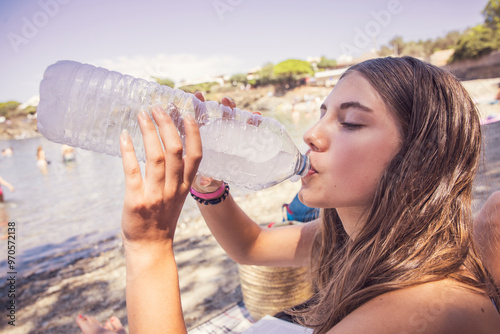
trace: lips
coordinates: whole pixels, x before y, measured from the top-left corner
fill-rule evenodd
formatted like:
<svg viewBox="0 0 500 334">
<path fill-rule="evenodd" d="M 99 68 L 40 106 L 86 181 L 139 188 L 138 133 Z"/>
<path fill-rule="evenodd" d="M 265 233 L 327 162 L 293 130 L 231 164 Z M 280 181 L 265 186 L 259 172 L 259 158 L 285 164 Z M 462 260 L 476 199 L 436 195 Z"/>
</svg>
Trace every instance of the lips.
<svg viewBox="0 0 500 334">
<path fill-rule="evenodd" d="M 308 172 L 308 173 L 304 176 L 307 177 L 311 175 L 316 174 L 317 172 L 314 168 L 312 164 L 312 163 L 311 161 L 311 166 Z"/>
<path fill-rule="evenodd" d="M 317 173 L 313 168 L 311 168 L 306 175 L 306 177 Z"/>
</svg>

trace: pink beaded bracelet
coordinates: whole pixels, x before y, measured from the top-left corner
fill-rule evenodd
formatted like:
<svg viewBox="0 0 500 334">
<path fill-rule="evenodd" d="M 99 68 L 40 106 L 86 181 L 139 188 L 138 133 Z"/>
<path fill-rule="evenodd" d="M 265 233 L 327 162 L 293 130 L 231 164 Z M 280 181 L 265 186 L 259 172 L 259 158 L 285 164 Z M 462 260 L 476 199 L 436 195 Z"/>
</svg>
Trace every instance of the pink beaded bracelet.
<svg viewBox="0 0 500 334">
<path fill-rule="evenodd" d="M 198 192 L 194 189 L 191 186 L 190 192 L 192 197 L 197 201 L 202 204 L 207 205 L 214 205 L 220 203 L 225 200 L 229 193 L 229 187 L 230 186 L 225 183 L 223 183 L 219 189 L 217 191 L 209 193 L 202 193 Z"/>
</svg>

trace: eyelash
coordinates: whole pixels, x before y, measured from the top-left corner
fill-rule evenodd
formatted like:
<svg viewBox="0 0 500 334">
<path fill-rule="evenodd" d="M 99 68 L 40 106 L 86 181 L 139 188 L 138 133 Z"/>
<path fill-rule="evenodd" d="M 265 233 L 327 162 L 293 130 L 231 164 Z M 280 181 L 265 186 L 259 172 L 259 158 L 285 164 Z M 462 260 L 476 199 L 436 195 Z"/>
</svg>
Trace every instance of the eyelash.
<svg viewBox="0 0 500 334">
<path fill-rule="evenodd" d="M 359 129 L 364 126 L 360 124 L 346 123 L 348 122 L 344 122 L 340 123 L 342 126 L 349 130 L 355 130 Z"/>
</svg>

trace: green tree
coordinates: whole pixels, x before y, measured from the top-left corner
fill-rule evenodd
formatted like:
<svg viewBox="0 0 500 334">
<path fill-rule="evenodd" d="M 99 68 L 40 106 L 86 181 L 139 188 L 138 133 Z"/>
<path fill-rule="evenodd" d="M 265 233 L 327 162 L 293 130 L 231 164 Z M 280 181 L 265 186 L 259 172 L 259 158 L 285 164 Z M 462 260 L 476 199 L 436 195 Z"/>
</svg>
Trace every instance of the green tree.
<svg viewBox="0 0 500 334">
<path fill-rule="evenodd" d="M 444 50 L 452 48 L 454 48 L 460 39 L 462 34 L 460 32 L 456 31 L 451 31 L 444 37 L 440 37 L 436 39 L 433 43 L 432 50 L 432 52 L 439 50 Z"/>
<path fill-rule="evenodd" d="M 404 44 L 402 51 L 401 52 L 402 55 L 406 55 L 414 57 L 425 57 L 425 49 L 423 43 L 420 43 L 412 41 Z"/>
<path fill-rule="evenodd" d="M 233 82 L 245 84 L 248 82 L 247 78 L 247 74 L 243 73 L 236 73 L 238 74 L 233 74 L 230 78 L 230 82 L 233 83 L 235 83 Z"/>
<path fill-rule="evenodd" d="M 21 103 L 20 103 L 16 101 L 9 101 L 1 103 L 0 104 L 0 116 L 7 117 L 8 117 L 14 114 L 16 110 Z"/>
<path fill-rule="evenodd" d="M 389 43 L 389 44 L 393 49 L 396 52 L 393 52 L 397 55 L 400 55 L 405 45 L 405 44 L 402 37 L 400 36 L 395 36 Z"/>
<path fill-rule="evenodd" d="M 487 54 L 494 50 L 498 49 L 500 46 L 500 38 L 493 29 L 486 25 L 478 25 L 470 29 L 465 33 L 463 35 L 458 42 L 451 60 L 451 62 L 466 59 L 476 58 Z"/>
<path fill-rule="evenodd" d="M 175 84 L 173 80 L 166 78 L 153 77 L 156 81 L 158 84 L 168 86 L 172 88 L 174 88 Z"/>
<path fill-rule="evenodd" d="M 423 50 L 425 57 L 430 57 L 430 56 L 435 50 L 434 42 L 432 39 L 428 39 L 424 41 L 419 41 L 423 48 Z"/>
<path fill-rule="evenodd" d="M 315 74 L 310 63 L 306 61 L 294 59 L 289 59 L 284 61 L 277 64 L 274 68 L 273 75 L 278 77 L 285 78 L 290 78 L 299 79 L 305 75 L 310 75 Z"/>
<path fill-rule="evenodd" d="M 298 86 L 303 78 L 314 73 L 313 69 L 310 63 L 306 61 L 294 59 L 289 59 L 275 65 L 274 68 L 273 75 L 275 76 L 277 85 L 275 85 L 275 95 L 279 96 L 285 93 L 287 90 Z"/>
<path fill-rule="evenodd" d="M 384 57 L 390 56 L 393 55 L 394 52 L 393 49 L 388 47 L 389 46 L 383 45 L 378 52 L 379 56 Z"/>
<path fill-rule="evenodd" d="M 488 3 L 483 10 L 482 13 L 485 18 L 485 24 L 489 27 L 494 30 L 498 30 L 500 26 L 500 0 L 489 0 Z"/>
<path fill-rule="evenodd" d="M 270 62 L 268 62 L 262 66 L 261 70 L 257 72 L 258 78 L 256 82 L 256 85 L 267 85 L 273 83 L 274 78 L 273 74 L 274 70 L 274 64 Z"/>
<path fill-rule="evenodd" d="M 451 62 L 459 60 L 479 57 L 487 54 L 494 50 L 500 49 L 500 37 L 498 33 L 500 29 L 500 0 L 489 0 L 482 12 L 485 19 L 484 24 L 475 26 L 464 33 L 459 40 L 455 48 L 455 52 L 452 57 Z"/>
<path fill-rule="evenodd" d="M 194 93 L 198 91 L 202 92 L 209 93 L 213 90 L 215 86 L 218 87 L 220 86 L 218 82 L 205 82 L 207 83 L 203 83 L 191 85 L 187 85 L 179 87 L 179 89 L 185 91 L 185 92 Z"/>
<path fill-rule="evenodd" d="M 334 59 L 327 59 L 326 57 L 322 56 L 320 62 L 317 63 L 317 67 L 321 69 L 329 69 L 333 68 L 337 65 L 337 61 Z"/>
</svg>

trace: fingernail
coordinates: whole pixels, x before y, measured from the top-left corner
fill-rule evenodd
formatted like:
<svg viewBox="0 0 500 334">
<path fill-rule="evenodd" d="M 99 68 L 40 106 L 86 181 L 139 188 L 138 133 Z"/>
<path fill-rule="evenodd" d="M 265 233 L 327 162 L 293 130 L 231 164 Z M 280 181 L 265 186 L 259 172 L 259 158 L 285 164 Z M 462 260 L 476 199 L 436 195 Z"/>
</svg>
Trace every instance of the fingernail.
<svg viewBox="0 0 500 334">
<path fill-rule="evenodd" d="M 257 111 L 258 112 L 253 112 L 253 114 L 259 115 L 263 115 L 261 113 Z"/>
<path fill-rule="evenodd" d="M 156 106 L 152 109 L 156 112 L 160 114 L 161 114 L 165 113 L 165 109 L 163 107 L 159 106 Z"/>
<path fill-rule="evenodd" d="M 140 118 L 144 121 L 148 120 L 147 119 L 146 113 L 143 111 L 142 110 L 139 114 Z"/>
<path fill-rule="evenodd" d="M 78 317 L 80 318 L 84 318 L 83 317 L 80 313 Z"/>
<path fill-rule="evenodd" d="M 194 117 L 190 114 L 189 114 L 185 116 L 186 121 L 192 124 L 196 123 Z"/>
<path fill-rule="evenodd" d="M 120 139 L 124 144 L 128 142 L 128 133 L 127 129 L 123 129 L 120 135 Z"/>
</svg>

